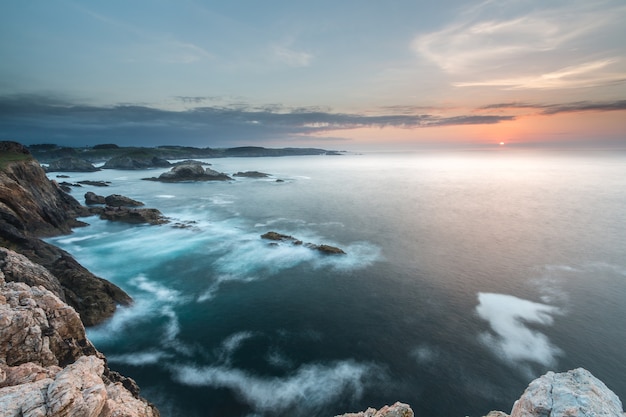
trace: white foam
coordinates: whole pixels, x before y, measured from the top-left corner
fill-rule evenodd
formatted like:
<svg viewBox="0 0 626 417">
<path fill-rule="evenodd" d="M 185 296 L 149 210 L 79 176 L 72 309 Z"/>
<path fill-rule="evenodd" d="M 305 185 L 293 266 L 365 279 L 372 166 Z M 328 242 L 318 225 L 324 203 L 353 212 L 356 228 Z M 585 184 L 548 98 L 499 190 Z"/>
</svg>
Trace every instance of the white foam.
<svg viewBox="0 0 626 417">
<path fill-rule="evenodd" d="M 488 322 L 493 332 L 483 332 L 479 337 L 482 343 L 490 349 L 503 360 L 512 364 L 521 364 L 531 362 L 546 366 L 555 366 L 557 357 L 563 353 L 560 349 L 551 343 L 547 336 L 539 331 L 529 328 L 525 324 L 534 324 L 544 326 L 549 326 L 553 324 L 553 315 L 560 314 L 560 310 L 556 307 L 518 298 L 510 295 L 490 293 L 478 293 L 479 305 L 475 308 L 479 316 Z"/>
<path fill-rule="evenodd" d="M 174 195 L 165 194 L 161 194 L 154 197 L 164 199 L 169 199 L 176 198 L 176 196 Z"/>
<path fill-rule="evenodd" d="M 219 366 L 198 367 L 188 366 L 178 366 L 172 370 L 175 379 L 180 383 L 192 386 L 205 386 L 215 388 L 226 388 L 231 390 L 242 400 L 254 408 L 256 412 L 282 411 L 296 407 L 313 409 L 332 402 L 343 395 L 348 394 L 355 398 L 360 398 L 368 380 L 375 368 L 373 365 L 360 364 L 353 361 L 340 361 L 325 365 L 317 364 L 301 366 L 296 372 L 284 377 L 265 377 L 253 375 L 243 370 Z"/>
<path fill-rule="evenodd" d="M 243 332 L 238 332 L 231 335 L 223 341 L 219 349 L 218 353 L 220 360 L 225 363 L 230 363 L 231 357 L 245 342 L 247 340 L 254 337 L 255 333 L 248 331 L 241 331 Z"/>
<path fill-rule="evenodd" d="M 416 359 L 418 363 L 423 364 L 431 364 L 437 361 L 439 357 L 439 352 L 432 347 L 426 344 L 422 344 L 416 348 L 411 352 L 411 356 L 412 356 Z"/>
<path fill-rule="evenodd" d="M 150 351 L 136 352 L 125 354 L 111 355 L 107 355 L 108 362 L 138 366 L 157 364 L 173 356 L 162 351 L 154 350 L 148 350 Z"/>
<path fill-rule="evenodd" d="M 145 275 L 141 274 L 134 278 L 129 281 L 130 284 L 148 293 L 156 298 L 157 300 L 165 302 L 172 302 L 176 301 L 180 299 L 180 293 L 177 291 L 166 287 L 154 281 L 149 280 Z"/>
</svg>

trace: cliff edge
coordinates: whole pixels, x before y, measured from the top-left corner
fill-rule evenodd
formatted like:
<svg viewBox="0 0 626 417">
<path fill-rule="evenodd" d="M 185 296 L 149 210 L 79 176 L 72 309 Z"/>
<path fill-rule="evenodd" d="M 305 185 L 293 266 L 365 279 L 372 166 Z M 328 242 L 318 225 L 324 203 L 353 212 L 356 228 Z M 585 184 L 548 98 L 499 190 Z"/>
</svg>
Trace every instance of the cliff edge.
<svg viewBox="0 0 626 417">
<path fill-rule="evenodd" d="M 72 228 L 83 224 L 75 218 L 89 215 L 89 211 L 68 194 L 61 190 L 57 184 L 47 178 L 43 169 L 25 147 L 15 142 L 0 142 L 0 245 L 14 250 L 26 256 L 34 262 L 46 268 L 52 276 L 38 282 L 77 310 L 86 326 L 98 324 L 113 314 L 117 305 L 127 305 L 132 302 L 131 298 L 117 286 L 92 274 L 64 251 L 39 239 L 41 237 L 70 233 Z M 8 275 L 7 281 L 20 280 L 18 276 Z"/>
<path fill-rule="evenodd" d="M 46 271 L 22 255 L 4 248 L 0 248 L 1 259 L 0 264 L 0 416 L 7 417 L 38 416 L 43 417 L 83 416 L 104 417 L 120 416 L 135 417 L 156 417 L 160 415 L 155 407 L 139 396 L 139 391 L 134 381 L 108 369 L 105 358 L 87 339 L 84 326 L 75 310 L 41 285 L 30 286 L 24 282 L 6 282 L 6 276 L 21 277 L 23 281 L 37 282 L 46 276 L 38 276 Z"/>
</svg>

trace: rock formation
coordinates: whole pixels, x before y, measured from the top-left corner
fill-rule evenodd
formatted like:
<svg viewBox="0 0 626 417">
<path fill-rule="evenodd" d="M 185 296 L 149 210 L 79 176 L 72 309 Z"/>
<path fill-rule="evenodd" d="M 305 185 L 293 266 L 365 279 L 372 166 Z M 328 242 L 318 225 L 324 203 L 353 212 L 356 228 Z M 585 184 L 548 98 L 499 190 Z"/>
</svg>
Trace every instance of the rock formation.
<svg viewBox="0 0 626 417">
<path fill-rule="evenodd" d="M 238 172 L 232 175 L 236 177 L 259 178 L 266 178 L 270 176 L 271 175 L 262 172 L 256 171 L 247 171 L 243 172 Z"/>
<path fill-rule="evenodd" d="M 288 235 L 283 234 L 271 231 L 261 235 L 261 239 L 271 240 L 277 242 L 285 242 L 290 243 L 297 246 L 301 245 L 328 255 L 338 255 L 347 254 L 341 249 L 333 246 L 322 244 L 305 243 L 300 240 Z"/>
<path fill-rule="evenodd" d="M 89 205 L 100 204 L 106 204 L 106 201 L 104 196 L 98 195 L 93 192 L 89 192 L 85 193 L 84 197 L 85 199 L 85 204 Z"/>
<path fill-rule="evenodd" d="M 591 417 L 601 416 L 606 417 L 624 417 L 622 402 L 603 382 L 596 378 L 588 371 L 582 368 L 578 368 L 567 372 L 559 373 L 549 372 L 531 382 L 519 400 L 516 401 L 509 417 L 542 417 L 546 416 Z"/>
<path fill-rule="evenodd" d="M 152 208 L 133 208 L 122 206 L 118 207 L 106 206 L 104 207 L 94 207 L 90 208 L 91 213 L 94 214 L 99 215 L 101 219 L 113 221 L 118 221 L 133 224 L 145 224 L 157 225 L 169 223 L 169 221 L 159 210 Z"/>
<path fill-rule="evenodd" d="M 95 167 L 89 162 L 85 160 L 79 158 L 73 157 L 66 157 L 51 162 L 46 169 L 47 172 L 93 172 L 101 170 Z"/>
<path fill-rule="evenodd" d="M 108 369 L 103 355 L 99 353 L 87 338 L 80 318 L 76 311 L 51 292 L 39 285 L 27 286 L 26 281 L 51 278 L 42 267 L 33 263 L 25 257 L 7 249 L 0 248 L 10 262 L 5 262 L 0 272 L 0 416 L 90 416 L 97 417 L 122 416 L 155 417 L 160 414 L 153 406 L 139 396 L 135 382 Z M 4 279 L 9 275 L 18 278 L 19 282 L 8 282 Z M 125 386 L 134 388 L 131 392 Z"/>
<path fill-rule="evenodd" d="M 102 169 L 137 170 L 151 168 L 168 167 L 172 165 L 167 160 L 160 158 L 146 151 L 133 151 L 128 154 L 116 156 L 110 159 L 103 165 Z"/>
<path fill-rule="evenodd" d="M 178 165 L 174 167 L 169 171 L 162 174 L 157 178 L 154 177 L 150 178 L 144 178 L 144 180 L 167 182 L 203 181 L 218 181 L 233 180 L 227 175 L 208 168 L 204 168 L 200 163 L 192 163 L 188 164 Z"/>
<path fill-rule="evenodd" d="M 356 413 L 349 413 L 341 415 L 335 417 L 414 417 L 413 411 L 409 405 L 399 402 L 397 402 L 391 406 L 385 406 L 378 410 L 373 408 L 369 408 L 365 411 Z"/>
<path fill-rule="evenodd" d="M 72 227 L 83 225 L 75 217 L 89 215 L 89 211 L 47 178 L 44 171 L 23 146 L 14 142 L 0 142 L 1 157 L 0 174 L 0 246 L 11 248 L 46 268 L 56 278 L 43 285 L 78 311 L 85 325 L 94 325 L 111 316 L 118 304 L 127 305 L 131 302 L 131 298 L 115 285 L 94 275 L 83 267 L 66 252 L 39 239 L 39 237 L 70 233 Z M 19 280 L 10 275 L 8 280 Z M 0 262 L 7 258 L 4 254 Z"/>
<path fill-rule="evenodd" d="M 117 207 L 135 207 L 144 205 L 144 203 L 122 195 L 117 194 L 113 194 L 105 197 L 105 202 L 108 206 Z"/>
</svg>

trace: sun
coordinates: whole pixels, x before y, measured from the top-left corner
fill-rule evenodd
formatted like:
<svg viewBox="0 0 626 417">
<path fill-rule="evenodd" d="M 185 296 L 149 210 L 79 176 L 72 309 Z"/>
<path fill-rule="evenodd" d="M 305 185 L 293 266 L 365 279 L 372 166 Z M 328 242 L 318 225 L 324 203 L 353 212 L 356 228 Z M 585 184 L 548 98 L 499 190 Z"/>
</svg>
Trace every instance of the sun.
<svg viewBox="0 0 626 417">
<path fill-rule="evenodd" d="M 506 143 L 502 141 L 500 142 L 499 143 L 500 146 L 504 146 L 505 144 Z"/>
</svg>

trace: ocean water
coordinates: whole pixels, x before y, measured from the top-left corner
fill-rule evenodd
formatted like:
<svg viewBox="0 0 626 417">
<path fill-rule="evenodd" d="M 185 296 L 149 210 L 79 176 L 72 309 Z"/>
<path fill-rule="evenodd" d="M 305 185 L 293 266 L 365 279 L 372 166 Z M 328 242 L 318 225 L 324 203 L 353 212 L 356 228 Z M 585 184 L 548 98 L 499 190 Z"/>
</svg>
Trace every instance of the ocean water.
<svg viewBox="0 0 626 417">
<path fill-rule="evenodd" d="M 617 152 L 536 152 L 506 150 L 487 152 L 429 152 L 274 158 L 238 158 L 209 160 L 214 169 L 228 173 L 255 169 L 272 174 L 270 179 L 239 178 L 231 182 L 165 184 L 140 180 L 166 171 L 107 171 L 72 175 L 71 182 L 86 179 L 111 181 L 110 188 L 81 187 L 72 192 L 80 201 L 87 190 L 104 195 L 119 193 L 144 202 L 186 227 L 128 225 L 87 218 L 90 225 L 50 241 L 70 252 L 91 271 L 119 285 L 135 299 L 133 307 L 121 308 L 109 322 L 88 330 L 88 336 L 108 358 L 110 367 L 137 380 L 143 395 L 159 407 L 163 416 L 328 416 L 402 401 L 410 404 L 419 417 L 481 416 L 494 409 L 508 411 L 530 381 L 549 370 L 561 371 L 584 366 L 626 400 L 626 154 Z M 347 255 L 325 256 L 303 246 L 273 245 L 259 237 L 270 229 L 305 241 L 342 247 Z"/>
</svg>

